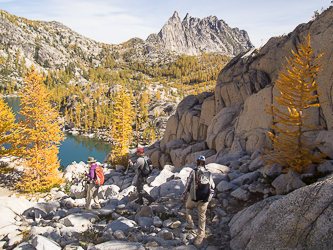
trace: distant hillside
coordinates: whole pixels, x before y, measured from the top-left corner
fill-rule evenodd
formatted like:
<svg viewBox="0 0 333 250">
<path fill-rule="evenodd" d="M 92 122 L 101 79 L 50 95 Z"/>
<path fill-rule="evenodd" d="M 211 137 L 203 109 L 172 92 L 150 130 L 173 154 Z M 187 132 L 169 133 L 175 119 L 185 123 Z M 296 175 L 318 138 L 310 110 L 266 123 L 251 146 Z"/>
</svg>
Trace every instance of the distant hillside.
<svg viewBox="0 0 333 250">
<path fill-rule="evenodd" d="M 182 53 L 189 55 L 198 55 L 203 53 L 201 52 L 218 52 L 234 56 L 253 47 L 246 31 L 235 28 L 231 28 L 222 20 L 218 20 L 217 16 L 210 16 L 202 19 L 190 17 L 188 13 L 182 22 L 177 13 L 176 10 L 173 15 L 166 23 L 158 34 L 150 34 L 146 41 L 160 46 L 164 48 L 181 54 Z"/>
<path fill-rule="evenodd" d="M 27 58 L 37 62 L 39 64 L 46 67 L 60 67 L 65 65 L 74 58 L 74 62 L 80 60 L 84 62 L 90 60 L 101 60 L 101 53 L 103 49 L 102 45 L 73 31 L 61 23 L 55 22 L 34 21 L 12 15 L 4 11 L 0 11 L 0 29 L 1 33 L 0 38 L 1 43 L 4 49 L 16 51 Z"/>
<path fill-rule="evenodd" d="M 172 113 L 169 108 L 177 103 L 186 96 L 212 90 L 215 86 L 218 74 L 230 58 L 219 53 L 204 53 L 198 56 L 181 55 L 135 37 L 119 45 L 98 43 L 73 31 L 61 23 L 29 20 L 0 10 L 0 94 L 9 95 L 17 95 L 28 68 L 33 64 L 45 78 L 44 83 L 51 93 L 51 101 L 66 117 L 67 123 L 78 128 L 83 128 L 81 133 L 90 133 L 110 128 L 112 121 L 112 113 L 110 109 L 113 100 L 112 96 L 117 89 L 117 85 L 126 85 L 127 90 L 131 90 L 135 99 L 133 103 L 141 117 L 140 131 L 154 128 L 156 136 L 162 133 L 168 115 Z M 102 123 L 90 124 L 89 122 L 103 115 Z"/>
</svg>

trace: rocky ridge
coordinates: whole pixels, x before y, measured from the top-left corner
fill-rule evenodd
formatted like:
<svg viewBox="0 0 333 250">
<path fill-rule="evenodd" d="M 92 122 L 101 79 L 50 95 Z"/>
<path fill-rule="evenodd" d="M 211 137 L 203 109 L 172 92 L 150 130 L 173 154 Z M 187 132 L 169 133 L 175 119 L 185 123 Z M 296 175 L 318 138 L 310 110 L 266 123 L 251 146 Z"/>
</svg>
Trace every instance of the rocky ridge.
<svg viewBox="0 0 333 250">
<path fill-rule="evenodd" d="M 82 68 L 77 67 L 77 64 L 83 64 L 82 66 L 87 68 L 91 66 L 98 67 L 101 63 L 108 56 L 118 62 L 123 62 L 127 60 L 134 61 L 146 61 L 148 65 L 158 62 L 165 64 L 175 60 L 177 56 L 184 53 L 188 55 L 196 55 L 206 52 L 223 52 L 230 55 L 236 55 L 240 52 L 252 47 L 246 32 L 236 29 L 231 29 L 221 20 L 219 20 L 215 17 L 209 17 L 202 20 L 187 16 L 182 25 L 186 22 L 188 27 L 186 32 L 193 33 L 191 40 L 187 42 L 187 49 L 174 49 L 174 44 L 172 39 L 162 46 L 153 39 L 157 35 L 151 34 L 146 42 L 138 38 L 133 38 L 128 41 L 118 45 L 112 44 L 104 44 L 85 37 L 72 30 L 63 24 L 55 21 L 50 22 L 29 20 L 22 17 L 18 17 L 0 9 L 0 41 L 1 45 L 0 50 L 0 54 L 6 59 L 9 53 L 12 56 L 18 54 L 18 58 L 25 60 L 26 67 L 30 67 L 32 63 L 41 71 L 45 71 L 45 69 L 65 69 L 70 66 L 75 68 L 76 76 L 83 81 L 85 77 Z M 194 32 L 204 32 L 209 34 L 202 44 L 196 44 L 195 41 L 199 36 Z M 176 11 L 174 15 L 170 20 L 180 20 Z M 165 30 L 167 26 L 161 29 Z M 200 53 L 198 52 L 201 47 Z"/>
<path fill-rule="evenodd" d="M 319 150 L 333 159 L 333 146 L 331 142 L 333 121 L 331 102 L 332 98 L 330 90 L 332 86 L 331 78 L 332 72 L 332 44 L 330 40 L 333 33 L 332 24 L 333 8 L 331 7 L 323 13 L 315 20 L 308 23 L 299 25 L 294 31 L 284 36 L 271 38 L 261 50 L 252 49 L 235 57 L 219 74 L 216 87 L 214 93 L 205 93 L 195 96 L 188 96 L 177 106 L 177 112 L 168 120 L 166 131 L 158 149 L 152 157 L 162 166 L 168 161 L 178 167 L 193 160 L 194 155 L 204 154 L 210 162 L 218 162 L 218 158 L 224 156 L 233 156 L 236 151 L 244 151 L 250 154 L 256 151 L 260 151 L 264 148 L 271 148 L 270 141 L 267 135 L 267 131 L 271 131 L 270 125 L 273 119 L 266 111 L 266 105 L 276 104 L 275 97 L 278 93 L 274 85 L 279 71 L 283 70 L 282 63 L 286 63 L 285 58 L 291 55 L 291 50 L 296 51 L 299 42 L 304 42 L 304 37 L 310 33 L 315 55 L 324 54 L 321 58 L 322 65 L 322 71 L 317 74 L 315 80 L 319 87 L 318 91 L 322 93 L 318 101 L 321 107 L 307 109 L 305 114 L 311 114 L 310 119 L 306 123 L 314 125 L 313 129 L 306 131 L 307 135 L 313 136 L 322 142 L 319 146 Z"/>
<path fill-rule="evenodd" d="M 66 26 L 58 22 L 35 21 L 13 15 L 3 10 L 0 10 L 0 56 L 3 62 L 0 66 L 0 71 L 3 73 L 0 79 L 4 82 L 10 81 L 20 84 L 23 79 L 24 68 L 30 68 L 33 63 L 40 73 L 48 74 L 47 70 L 64 70 L 67 72 L 73 72 L 73 79 L 70 79 L 70 84 L 76 84 L 86 86 L 89 81 L 92 86 L 96 83 L 90 82 L 87 72 L 91 68 L 99 67 L 107 60 L 112 61 L 113 64 L 122 63 L 126 64 L 126 60 L 142 61 L 146 61 L 148 65 L 158 61 L 165 63 L 173 61 L 177 59 L 177 54 L 155 46 L 151 44 L 146 44 L 142 39 L 134 38 L 121 44 L 116 45 L 99 43 L 91 39 L 85 37 L 72 30 Z M 10 69 L 5 65 L 8 58 L 14 59 L 16 65 L 20 68 L 14 70 Z"/>
<path fill-rule="evenodd" d="M 208 53 L 211 52 L 218 52 L 229 55 L 236 55 L 253 47 L 246 31 L 235 28 L 231 28 L 222 20 L 218 20 L 217 16 L 210 16 L 202 19 L 191 17 L 187 14 L 182 22 L 177 12 L 175 11 L 172 17 L 167 21 L 158 34 L 150 34 L 145 41 L 150 43 L 155 44 L 171 51 L 175 51 L 180 54 L 197 55 L 201 54 L 204 52 Z"/>
<path fill-rule="evenodd" d="M 95 57 L 101 52 L 102 46 L 90 39 L 86 38 L 70 29 L 64 25 L 58 22 L 30 21 L 23 18 L 11 19 L 13 17 L 7 12 L 1 11 L 0 21 L 1 39 L 2 46 L 8 47 L 8 52 L 12 52 L 12 54 L 19 53 L 19 56 L 25 56 L 28 65 L 35 61 L 39 65 L 53 68 L 66 66 L 69 61 L 77 61 L 75 60 L 70 60 L 71 56 L 71 46 L 78 45 L 76 49 Z M 7 16 L 11 17 L 8 20 Z"/>
<path fill-rule="evenodd" d="M 118 45 L 106 44 L 100 43 L 85 37 L 72 30 L 63 24 L 55 21 L 50 22 L 44 21 L 35 21 L 15 16 L 1 9 L 0 20 L 0 30 L 1 32 L 0 39 L 2 46 L 2 53 L 8 52 L 12 52 L 13 56 L 17 52 L 20 56 L 24 56 L 29 64 L 29 60 L 36 63 L 42 67 L 51 68 L 63 68 L 70 63 L 91 63 L 98 66 L 105 57 L 107 50 L 110 50 L 110 54 L 115 60 L 119 59 L 120 55 L 134 48 L 136 52 L 131 52 L 132 57 L 141 60 L 146 59 L 145 55 L 147 51 L 143 40 L 136 38 L 131 39 L 128 41 Z M 157 54 L 150 56 L 153 58 L 159 55 L 160 59 L 163 54 L 169 53 L 161 48 L 161 50 L 150 48 L 147 54 Z M 150 44 L 149 47 L 156 47 Z M 161 59 L 169 61 L 167 58 Z"/>
</svg>

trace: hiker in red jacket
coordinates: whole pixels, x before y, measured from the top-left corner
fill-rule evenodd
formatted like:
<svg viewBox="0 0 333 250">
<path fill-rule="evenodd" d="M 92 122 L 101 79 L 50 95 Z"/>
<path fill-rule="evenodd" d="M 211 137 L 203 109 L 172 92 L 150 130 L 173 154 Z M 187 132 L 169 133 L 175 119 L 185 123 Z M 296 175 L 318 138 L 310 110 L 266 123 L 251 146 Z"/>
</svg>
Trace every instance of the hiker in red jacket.
<svg viewBox="0 0 333 250">
<path fill-rule="evenodd" d="M 88 157 L 87 163 L 88 163 L 90 167 L 88 175 L 86 172 L 86 176 L 88 177 L 88 182 L 86 188 L 87 192 L 86 203 L 85 207 L 87 210 L 91 210 L 91 199 L 93 199 L 95 204 L 94 208 L 96 209 L 100 209 L 101 207 L 99 203 L 98 194 L 99 185 L 94 182 L 95 174 L 95 170 L 97 166 L 97 164 L 93 164 L 97 162 L 96 161 L 93 157 Z"/>
</svg>

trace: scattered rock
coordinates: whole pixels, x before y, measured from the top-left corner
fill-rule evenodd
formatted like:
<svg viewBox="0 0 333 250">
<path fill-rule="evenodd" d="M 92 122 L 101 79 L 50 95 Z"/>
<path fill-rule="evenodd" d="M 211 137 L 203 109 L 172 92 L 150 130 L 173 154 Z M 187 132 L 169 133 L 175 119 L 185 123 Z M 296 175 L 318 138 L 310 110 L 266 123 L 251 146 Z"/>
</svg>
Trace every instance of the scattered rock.
<svg viewBox="0 0 333 250">
<path fill-rule="evenodd" d="M 52 240 L 49 239 L 40 235 L 36 235 L 32 240 L 31 245 L 37 250 L 41 250 L 45 249 L 52 250 L 61 250 L 61 249 L 60 245 Z"/>
<path fill-rule="evenodd" d="M 59 220 L 61 221 L 58 221 L 67 227 L 74 227 L 79 229 L 82 231 L 83 231 L 87 230 L 88 226 L 92 225 L 94 223 L 99 220 L 99 217 L 96 215 L 88 213 L 80 213 L 76 214 L 72 214 L 65 217 Z"/>
<path fill-rule="evenodd" d="M 235 190 L 236 191 L 231 192 L 231 194 L 230 195 L 238 200 L 247 201 L 249 200 L 249 195 L 247 190 L 245 190 L 241 187 L 240 187 Z"/>
<path fill-rule="evenodd" d="M 143 244 L 136 242 L 129 242 L 121 241 L 113 240 L 115 241 L 110 241 L 99 244 L 96 245 L 91 248 L 91 250 L 125 250 L 123 249 L 130 250 L 142 250 L 146 249 L 141 245 Z"/>
<path fill-rule="evenodd" d="M 289 193 L 290 192 L 301 187 L 306 186 L 306 184 L 300 179 L 300 175 L 295 172 L 296 171 L 290 170 L 289 171 L 287 174 L 282 174 L 279 176 L 272 182 L 272 186 L 276 189 L 276 193 L 277 195 Z"/>
<path fill-rule="evenodd" d="M 153 224 L 155 227 L 159 227 L 159 228 L 163 226 L 163 221 L 157 216 L 156 215 L 153 219 Z"/>
<path fill-rule="evenodd" d="M 138 224 L 135 221 L 128 219 L 124 217 L 119 217 L 118 219 L 113 221 L 106 227 L 104 231 L 109 230 L 107 229 L 112 229 L 112 231 L 116 231 L 118 230 L 125 231 L 126 229 L 135 227 Z"/>
<path fill-rule="evenodd" d="M 329 161 L 325 161 L 325 162 L 319 165 L 317 169 L 318 171 L 323 173 L 327 172 L 332 173 L 333 171 L 333 164 Z"/>
<path fill-rule="evenodd" d="M 160 193 L 160 197 L 170 197 L 179 198 L 182 196 L 184 188 L 184 184 L 182 180 L 172 180 L 168 182 L 161 185 Z"/>
<path fill-rule="evenodd" d="M 234 190 L 238 188 L 239 187 L 226 181 L 223 181 L 219 182 L 219 183 L 216 188 L 219 192 L 223 192 L 231 190 Z"/>
</svg>

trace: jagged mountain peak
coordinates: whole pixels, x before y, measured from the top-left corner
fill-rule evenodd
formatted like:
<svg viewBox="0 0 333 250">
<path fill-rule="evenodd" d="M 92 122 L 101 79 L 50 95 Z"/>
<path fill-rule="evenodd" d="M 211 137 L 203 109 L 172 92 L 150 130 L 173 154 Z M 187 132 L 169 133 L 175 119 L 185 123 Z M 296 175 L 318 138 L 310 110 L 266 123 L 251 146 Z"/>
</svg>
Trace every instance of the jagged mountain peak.
<svg viewBox="0 0 333 250">
<path fill-rule="evenodd" d="M 187 13 L 183 21 L 191 18 L 189 15 L 189 13 Z"/>
<path fill-rule="evenodd" d="M 175 11 L 172 17 L 172 18 L 176 18 L 180 19 L 180 18 L 177 11 Z"/>
<path fill-rule="evenodd" d="M 172 24 L 177 24 L 181 23 L 181 20 L 179 16 L 177 11 L 175 11 L 173 15 L 173 16 L 168 19 L 167 23 Z"/>
<path fill-rule="evenodd" d="M 236 55 L 253 47 L 246 31 L 235 28 L 230 28 L 223 20 L 219 20 L 216 16 L 209 16 L 202 19 L 195 17 L 191 17 L 188 12 L 182 22 L 176 10 L 172 17 L 167 21 L 158 34 L 153 34 L 149 35 L 146 41 L 157 45 L 164 48 L 181 54 L 196 55 L 206 52 L 217 52 L 230 55 Z"/>
</svg>

